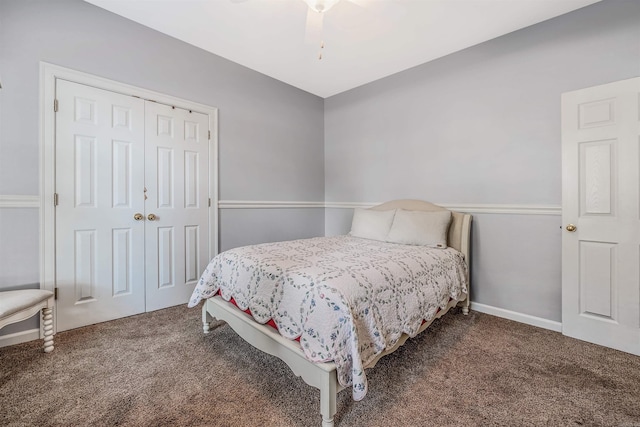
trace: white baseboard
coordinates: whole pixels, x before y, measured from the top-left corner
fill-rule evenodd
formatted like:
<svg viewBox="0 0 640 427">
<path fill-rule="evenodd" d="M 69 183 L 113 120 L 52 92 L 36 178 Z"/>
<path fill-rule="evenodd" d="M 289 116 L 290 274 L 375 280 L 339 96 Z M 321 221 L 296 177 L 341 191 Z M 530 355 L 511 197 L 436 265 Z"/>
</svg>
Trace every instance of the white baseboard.
<svg viewBox="0 0 640 427">
<path fill-rule="evenodd" d="M 557 332 L 562 332 L 562 323 L 530 315 L 512 311 L 475 302 L 471 302 L 471 309 L 480 312 L 508 319 Z"/>
<path fill-rule="evenodd" d="M 554 321 L 538 317 L 512 311 L 475 302 L 471 302 L 471 309 L 479 312 L 484 313 L 530 325 L 558 332 L 562 332 L 562 326 L 561 322 Z M 3 336 L 0 336 L 0 347 L 3 347 L 18 344 L 34 340 L 40 339 L 40 333 L 39 329 L 32 329 Z"/>
<path fill-rule="evenodd" d="M 19 332 L 2 336 L 0 336 L 0 347 L 3 347 L 40 339 L 40 329 L 30 329 L 28 330 Z"/>
</svg>

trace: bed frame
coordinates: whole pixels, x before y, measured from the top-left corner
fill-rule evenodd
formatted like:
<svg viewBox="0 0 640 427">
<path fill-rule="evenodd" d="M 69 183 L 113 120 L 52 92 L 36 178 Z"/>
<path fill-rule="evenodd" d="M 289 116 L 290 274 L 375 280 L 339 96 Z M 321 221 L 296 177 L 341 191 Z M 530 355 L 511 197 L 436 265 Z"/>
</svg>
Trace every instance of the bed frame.
<svg viewBox="0 0 640 427">
<path fill-rule="evenodd" d="M 327 363 L 315 363 L 307 360 L 298 342 L 283 337 L 272 327 L 255 322 L 250 315 L 240 310 L 234 305 L 218 296 L 206 300 L 202 309 L 203 333 L 209 333 L 211 322 L 216 319 L 226 322 L 236 333 L 253 346 L 284 361 L 296 376 L 300 377 L 308 384 L 320 390 L 320 409 L 323 427 L 334 427 L 333 418 L 336 412 L 336 401 L 337 393 L 345 388 L 338 383 L 335 364 L 331 362 Z M 469 259 L 471 215 L 452 211 L 452 220 L 448 233 L 448 245 L 463 253 L 468 268 Z M 396 200 L 373 207 L 372 210 L 384 210 L 401 209 L 417 211 L 437 211 L 446 209 L 430 203 L 418 200 Z M 439 311 L 433 320 L 423 323 L 418 332 L 423 331 L 436 319 L 441 317 L 458 304 L 466 316 L 469 312 L 469 291 L 466 299 L 459 302 L 451 301 L 445 309 Z M 404 344 L 409 337 L 404 333 L 395 346 L 384 351 L 364 368 L 372 368 L 380 358 L 391 353 Z"/>
</svg>

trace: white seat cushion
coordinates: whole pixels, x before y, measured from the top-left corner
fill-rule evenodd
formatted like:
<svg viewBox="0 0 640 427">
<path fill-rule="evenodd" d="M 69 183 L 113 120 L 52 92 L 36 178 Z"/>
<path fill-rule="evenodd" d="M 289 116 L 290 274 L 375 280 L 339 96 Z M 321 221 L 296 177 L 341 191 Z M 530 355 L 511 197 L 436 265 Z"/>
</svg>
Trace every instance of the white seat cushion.
<svg viewBox="0 0 640 427">
<path fill-rule="evenodd" d="M 31 289 L 26 290 L 4 291 L 0 292 L 0 319 L 7 317 L 26 308 L 33 306 L 44 301 L 53 296 L 53 292 L 47 290 Z"/>
</svg>

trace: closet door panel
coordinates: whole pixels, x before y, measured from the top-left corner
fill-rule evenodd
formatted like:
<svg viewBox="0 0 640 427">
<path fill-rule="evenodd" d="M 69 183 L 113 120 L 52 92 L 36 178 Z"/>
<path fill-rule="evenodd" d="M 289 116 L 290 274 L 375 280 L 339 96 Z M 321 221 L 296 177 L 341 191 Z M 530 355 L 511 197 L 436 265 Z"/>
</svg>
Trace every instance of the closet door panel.
<svg viewBox="0 0 640 427">
<path fill-rule="evenodd" d="M 208 217 L 208 115 L 172 107 L 154 102 L 146 102 L 146 148 L 145 179 L 147 192 L 145 236 L 147 274 L 146 279 L 147 301 L 147 311 L 173 306 L 187 302 L 200 275 L 208 263 L 208 236 L 209 232 Z"/>
<path fill-rule="evenodd" d="M 144 312 L 145 308 L 144 270 L 144 222 L 134 220 L 135 214 L 144 212 L 144 100 L 58 79 L 56 86 L 58 109 L 56 116 L 56 191 L 58 198 L 56 209 L 56 285 L 58 289 L 57 314 L 57 329 L 61 331 Z"/>
</svg>

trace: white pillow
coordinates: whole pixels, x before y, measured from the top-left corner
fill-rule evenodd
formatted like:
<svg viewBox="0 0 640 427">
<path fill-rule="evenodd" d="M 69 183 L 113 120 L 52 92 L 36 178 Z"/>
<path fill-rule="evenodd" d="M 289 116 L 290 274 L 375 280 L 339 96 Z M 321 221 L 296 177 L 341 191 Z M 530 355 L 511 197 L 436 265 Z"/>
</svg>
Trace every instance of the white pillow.
<svg viewBox="0 0 640 427">
<path fill-rule="evenodd" d="M 428 246 L 440 248 L 447 248 L 447 234 L 451 219 L 451 211 L 433 211 L 431 212 L 398 210 L 395 216 L 387 238 L 388 242 L 398 243 L 412 245 Z"/>
<path fill-rule="evenodd" d="M 355 208 L 350 235 L 356 237 L 382 241 L 386 241 L 396 210 L 377 211 L 375 210 Z"/>
</svg>

